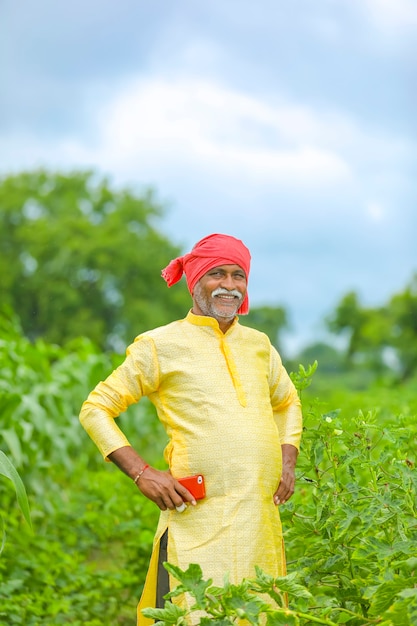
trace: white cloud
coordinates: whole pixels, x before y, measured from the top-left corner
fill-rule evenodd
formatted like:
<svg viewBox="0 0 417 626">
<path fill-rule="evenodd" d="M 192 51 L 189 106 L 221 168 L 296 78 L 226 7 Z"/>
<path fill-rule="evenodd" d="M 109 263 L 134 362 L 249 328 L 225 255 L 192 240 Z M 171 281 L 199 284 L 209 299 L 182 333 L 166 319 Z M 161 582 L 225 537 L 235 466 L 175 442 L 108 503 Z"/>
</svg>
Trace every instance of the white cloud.
<svg viewBox="0 0 417 626">
<path fill-rule="evenodd" d="M 191 187 L 203 194 L 218 192 L 240 207 L 243 199 L 289 193 L 298 197 L 321 198 L 336 194 L 334 203 L 340 212 L 343 205 L 360 214 L 368 198 L 397 186 L 394 174 L 409 157 L 409 141 L 358 125 L 355 119 L 340 112 L 305 105 L 280 96 L 263 99 L 215 82 L 193 77 L 157 77 L 134 79 L 120 88 L 96 110 L 90 120 L 88 136 L 79 133 L 48 140 L 33 134 L 3 138 L 3 154 L 0 158 L 0 169 L 39 165 L 55 168 L 66 167 L 92 167 L 111 173 L 119 183 L 131 182 L 154 185 L 175 197 L 176 202 L 183 203 Z M 379 213 L 374 207 L 366 212 L 376 220 Z M 319 201 L 322 207 L 331 205 Z"/>
<path fill-rule="evenodd" d="M 417 28 L 417 4 L 415 0 L 344 0 L 346 7 L 350 10 L 354 10 L 359 18 L 359 25 L 366 26 L 364 30 L 373 46 L 377 45 L 381 51 L 393 58 L 409 54 L 410 48 L 415 47 L 415 39 Z"/>
<path fill-rule="evenodd" d="M 8 166 L 38 163 L 54 167 L 98 167 L 113 174 L 120 182 L 141 180 L 151 184 L 166 184 L 180 201 L 180 189 L 193 183 L 238 190 L 245 196 L 250 188 L 255 195 L 270 190 L 308 193 L 314 189 L 324 193 L 327 188 L 342 194 L 356 190 L 372 196 L 373 192 L 361 187 L 365 176 L 368 188 L 374 171 L 394 172 L 396 167 L 407 158 L 408 143 L 400 138 L 384 135 L 358 125 L 354 119 L 340 112 L 320 109 L 279 97 L 262 99 L 212 81 L 190 77 L 168 78 L 158 76 L 154 78 L 135 79 L 121 87 L 109 100 L 103 102 L 91 118 L 88 135 L 62 136 L 49 142 L 35 135 L 13 136 L 3 154 Z M 8 143 L 4 136 L 3 147 Z"/>
<path fill-rule="evenodd" d="M 332 133 L 342 137 L 348 135 L 339 120 L 333 120 L 340 132 L 334 128 L 329 135 L 329 119 L 325 120 L 306 107 L 286 102 L 270 104 L 240 92 L 225 88 L 217 84 L 190 78 L 176 81 L 160 79 L 134 82 L 124 88 L 103 110 L 99 116 L 100 154 L 115 159 L 125 167 L 130 163 L 164 163 L 197 165 L 221 176 L 236 176 L 265 184 L 304 185 L 331 184 L 349 179 L 351 175 L 349 166 L 330 137 Z"/>
<path fill-rule="evenodd" d="M 365 7 L 373 21 L 385 30 L 406 31 L 417 28 L 417 3 L 413 0 L 360 0 L 361 4 Z"/>
</svg>

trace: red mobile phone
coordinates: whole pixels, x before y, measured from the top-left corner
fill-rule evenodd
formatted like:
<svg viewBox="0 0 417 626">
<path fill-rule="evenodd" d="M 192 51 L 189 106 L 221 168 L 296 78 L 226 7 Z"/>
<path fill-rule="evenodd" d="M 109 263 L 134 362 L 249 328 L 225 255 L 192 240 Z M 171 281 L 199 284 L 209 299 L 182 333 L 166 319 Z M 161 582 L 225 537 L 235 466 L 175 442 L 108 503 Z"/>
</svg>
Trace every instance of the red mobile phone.
<svg viewBox="0 0 417 626">
<path fill-rule="evenodd" d="M 200 474 L 196 475 L 190 476 L 189 477 L 179 478 L 178 480 L 193 496 L 197 500 L 203 499 L 205 496 L 205 489 L 204 476 Z"/>
</svg>

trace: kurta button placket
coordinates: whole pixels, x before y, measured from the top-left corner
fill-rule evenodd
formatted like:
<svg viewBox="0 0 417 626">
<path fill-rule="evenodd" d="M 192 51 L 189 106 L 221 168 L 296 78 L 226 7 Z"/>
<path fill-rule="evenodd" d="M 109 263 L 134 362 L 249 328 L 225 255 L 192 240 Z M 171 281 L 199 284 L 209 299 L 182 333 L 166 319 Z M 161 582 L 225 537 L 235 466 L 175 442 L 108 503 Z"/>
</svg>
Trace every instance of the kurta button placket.
<svg viewBox="0 0 417 626">
<path fill-rule="evenodd" d="M 220 346 L 225 358 L 227 366 L 231 376 L 232 381 L 236 391 L 239 402 L 242 407 L 245 407 L 247 403 L 246 399 L 246 395 L 242 384 L 240 378 L 238 371 L 229 346 L 225 335 L 220 336 Z"/>
</svg>

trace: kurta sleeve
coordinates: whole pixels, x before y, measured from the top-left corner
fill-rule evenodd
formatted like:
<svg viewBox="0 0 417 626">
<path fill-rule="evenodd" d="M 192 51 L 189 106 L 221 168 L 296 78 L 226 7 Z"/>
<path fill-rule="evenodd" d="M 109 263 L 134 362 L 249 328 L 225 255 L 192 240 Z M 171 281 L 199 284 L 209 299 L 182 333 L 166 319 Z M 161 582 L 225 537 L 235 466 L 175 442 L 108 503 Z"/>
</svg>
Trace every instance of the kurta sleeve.
<svg viewBox="0 0 417 626">
<path fill-rule="evenodd" d="M 295 387 L 282 363 L 281 359 L 275 348 L 271 346 L 270 379 L 270 384 L 271 402 L 275 419 L 279 432 L 281 444 L 290 444 L 299 449 L 300 442 L 302 431 L 302 416 L 301 403 Z"/>
<path fill-rule="evenodd" d="M 157 388 L 159 380 L 158 363 L 154 344 L 152 340 L 142 335 L 137 338 L 127 349 L 126 358 L 122 364 L 110 374 L 106 380 L 99 383 L 90 394 L 82 406 L 79 418 L 82 425 L 99 449 L 105 458 L 119 448 L 130 445 L 129 441 L 114 420 L 132 404 L 138 402 L 142 397 L 150 394 Z"/>
</svg>

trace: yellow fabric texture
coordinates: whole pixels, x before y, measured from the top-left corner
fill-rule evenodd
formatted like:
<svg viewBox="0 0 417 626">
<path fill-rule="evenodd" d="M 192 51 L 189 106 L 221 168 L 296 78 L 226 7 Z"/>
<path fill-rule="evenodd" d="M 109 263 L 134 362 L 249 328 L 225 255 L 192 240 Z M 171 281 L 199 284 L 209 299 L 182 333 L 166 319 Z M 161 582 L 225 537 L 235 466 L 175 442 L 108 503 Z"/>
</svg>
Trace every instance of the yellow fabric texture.
<svg viewBox="0 0 417 626">
<path fill-rule="evenodd" d="M 227 572 L 232 583 L 238 583 L 245 577 L 254 577 L 256 564 L 273 576 L 286 574 L 281 524 L 278 509 L 273 502 L 273 495 L 279 483 L 282 467 L 281 444 L 292 444 L 298 448 L 302 429 L 301 407 L 296 391 L 276 351 L 265 334 L 239 324 L 238 318 L 224 335 L 214 318 L 194 315 L 191 311 L 186 318 L 140 335 L 128 349 L 125 362 L 93 390 L 81 409 L 80 420 L 105 457 L 116 449 L 130 444 L 113 419 L 145 395 L 152 401 L 169 437 L 165 457 L 174 476 L 181 477 L 201 473 L 205 476 L 206 498 L 184 512 L 168 511 L 161 512 L 145 587 L 138 609 L 138 625 L 143 626 L 153 623 L 141 616 L 141 608 L 154 606 L 159 538 L 168 527 L 168 560 L 183 569 L 196 562 L 202 567 L 204 577 L 213 579 L 214 584 L 221 585 Z"/>
</svg>

